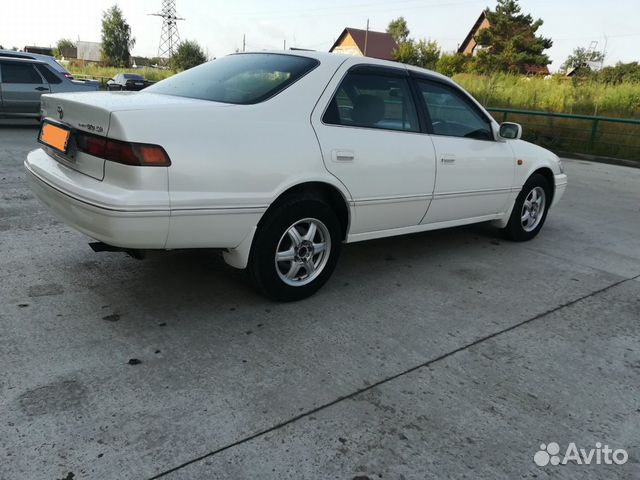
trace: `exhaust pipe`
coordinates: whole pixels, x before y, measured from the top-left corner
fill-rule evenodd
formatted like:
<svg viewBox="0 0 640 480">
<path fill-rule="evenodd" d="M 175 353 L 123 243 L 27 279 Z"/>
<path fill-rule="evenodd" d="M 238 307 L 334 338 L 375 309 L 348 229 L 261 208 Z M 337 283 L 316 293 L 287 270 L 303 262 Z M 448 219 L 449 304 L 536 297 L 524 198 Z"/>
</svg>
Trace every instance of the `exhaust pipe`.
<svg viewBox="0 0 640 480">
<path fill-rule="evenodd" d="M 146 255 L 146 250 L 138 249 L 130 249 L 113 246 L 102 242 L 92 242 L 88 244 L 94 252 L 123 252 L 127 254 L 131 257 L 138 260 L 143 260 Z"/>
</svg>

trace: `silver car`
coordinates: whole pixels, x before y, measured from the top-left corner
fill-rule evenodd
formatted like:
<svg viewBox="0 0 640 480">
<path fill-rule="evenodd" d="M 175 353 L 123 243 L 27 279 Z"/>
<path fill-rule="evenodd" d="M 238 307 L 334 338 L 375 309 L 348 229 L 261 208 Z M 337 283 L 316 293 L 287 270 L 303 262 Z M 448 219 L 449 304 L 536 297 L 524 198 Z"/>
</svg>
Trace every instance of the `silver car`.
<svg viewBox="0 0 640 480">
<path fill-rule="evenodd" d="M 10 50 L 4 50 L 0 49 L 0 57 L 21 58 L 25 59 L 29 59 L 41 61 L 47 64 L 51 67 L 56 71 L 61 73 L 66 77 L 72 80 L 74 76 L 62 65 L 55 58 L 51 56 L 41 54 L 26 52 L 22 52 Z"/>
<path fill-rule="evenodd" d="M 42 94 L 69 92 L 98 91 L 99 86 L 96 82 L 71 80 L 42 61 L 0 56 L 0 117 L 40 117 L 40 98 Z"/>
</svg>

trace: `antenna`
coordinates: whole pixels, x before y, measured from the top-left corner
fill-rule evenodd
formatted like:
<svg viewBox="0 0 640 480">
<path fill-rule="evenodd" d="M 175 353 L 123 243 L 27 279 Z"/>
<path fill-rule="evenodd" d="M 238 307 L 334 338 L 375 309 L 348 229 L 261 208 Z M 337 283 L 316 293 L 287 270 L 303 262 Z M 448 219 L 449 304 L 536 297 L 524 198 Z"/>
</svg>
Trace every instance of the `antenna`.
<svg viewBox="0 0 640 480">
<path fill-rule="evenodd" d="M 163 22 L 158 52 L 158 56 L 162 59 L 168 59 L 174 54 L 176 46 L 180 43 L 180 38 L 177 26 L 177 21 L 186 20 L 177 16 L 176 9 L 176 0 L 162 0 L 162 11 L 157 13 L 149 14 L 163 18 Z"/>
</svg>

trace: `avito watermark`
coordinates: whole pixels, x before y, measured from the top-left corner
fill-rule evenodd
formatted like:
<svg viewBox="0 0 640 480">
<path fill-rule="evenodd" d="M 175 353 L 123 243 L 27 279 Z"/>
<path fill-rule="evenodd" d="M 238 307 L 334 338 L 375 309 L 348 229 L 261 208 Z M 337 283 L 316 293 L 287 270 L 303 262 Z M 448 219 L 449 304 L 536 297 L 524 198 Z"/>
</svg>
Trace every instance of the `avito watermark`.
<svg viewBox="0 0 640 480">
<path fill-rule="evenodd" d="M 622 465 L 626 463 L 628 459 L 628 452 L 623 449 L 613 449 L 607 445 L 603 446 L 600 442 L 596 442 L 594 449 L 578 448 L 574 442 L 570 442 L 563 455 L 560 454 L 560 447 L 558 443 L 554 442 L 540 445 L 540 449 L 534 456 L 534 461 L 538 466 L 543 467 L 549 465 L 566 465 L 571 463 L 579 465 Z"/>
</svg>

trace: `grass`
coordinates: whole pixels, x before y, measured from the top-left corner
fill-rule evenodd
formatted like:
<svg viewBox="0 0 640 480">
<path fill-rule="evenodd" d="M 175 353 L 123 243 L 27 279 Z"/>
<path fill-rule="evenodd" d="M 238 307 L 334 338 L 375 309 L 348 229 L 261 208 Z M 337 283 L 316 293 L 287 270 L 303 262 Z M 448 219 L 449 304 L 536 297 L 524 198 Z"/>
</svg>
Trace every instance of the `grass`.
<svg viewBox="0 0 640 480">
<path fill-rule="evenodd" d="M 175 72 L 168 70 L 163 70 L 145 67 L 136 69 L 117 68 L 109 67 L 104 67 L 94 64 L 89 64 L 84 66 L 73 64 L 66 66 L 70 72 L 75 75 L 84 75 L 99 78 L 97 79 L 104 78 L 105 81 L 120 73 L 133 73 L 141 75 L 150 81 L 156 82 L 172 76 Z"/>
<path fill-rule="evenodd" d="M 466 89 L 486 107 L 505 108 L 590 115 L 608 116 L 620 118 L 640 118 L 640 83 L 624 83 L 617 85 L 608 85 L 587 81 L 575 81 L 561 77 L 554 77 L 547 79 L 505 75 L 495 75 L 490 77 L 471 74 L 458 74 L 453 79 Z"/>
</svg>

